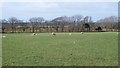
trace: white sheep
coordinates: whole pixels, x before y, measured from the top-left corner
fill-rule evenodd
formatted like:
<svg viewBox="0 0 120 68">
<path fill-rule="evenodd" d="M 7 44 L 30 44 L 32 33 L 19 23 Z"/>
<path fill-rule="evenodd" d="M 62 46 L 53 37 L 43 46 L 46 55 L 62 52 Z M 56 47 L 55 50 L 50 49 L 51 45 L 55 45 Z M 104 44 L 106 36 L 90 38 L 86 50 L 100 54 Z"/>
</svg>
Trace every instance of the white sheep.
<svg viewBox="0 0 120 68">
<path fill-rule="evenodd" d="M 32 36 L 37 35 L 36 33 L 33 33 Z"/>
<path fill-rule="evenodd" d="M 2 36 L 4 38 L 7 36 Z"/>
<path fill-rule="evenodd" d="M 84 34 L 82 31 L 81 34 Z"/>
<path fill-rule="evenodd" d="M 52 34 L 52 35 L 56 35 L 53 31 Z"/>
<path fill-rule="evenodd" d="M 69 33 L 70 36 L 72 33 Z"/>
</svg>

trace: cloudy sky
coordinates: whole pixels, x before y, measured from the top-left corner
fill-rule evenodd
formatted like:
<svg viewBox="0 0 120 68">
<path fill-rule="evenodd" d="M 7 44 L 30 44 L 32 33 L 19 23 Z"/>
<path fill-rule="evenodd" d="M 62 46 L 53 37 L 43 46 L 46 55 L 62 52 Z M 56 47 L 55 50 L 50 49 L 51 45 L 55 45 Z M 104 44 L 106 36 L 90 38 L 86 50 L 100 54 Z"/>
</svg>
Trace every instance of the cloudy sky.
<svg viewBox="0 0 120 68">
<path fill-rule="evenodd" d="M 2 3 L 2 18 L 8 19 L 10 17 L 17 17 L 18 19 L 27 20 L 32 17 L 42 17 L 46 19 L 46 20 L 50 20 L 60 16 L 71 16 L 79 14 L 79 15 L 88 16 L 86 15 L 91 16 L 93 17 L 91 18 L 95 21 L 105 17 L 112 16 L 117 16 L 118 14 L 118 2 L 6 2 Z"/>
</svg>

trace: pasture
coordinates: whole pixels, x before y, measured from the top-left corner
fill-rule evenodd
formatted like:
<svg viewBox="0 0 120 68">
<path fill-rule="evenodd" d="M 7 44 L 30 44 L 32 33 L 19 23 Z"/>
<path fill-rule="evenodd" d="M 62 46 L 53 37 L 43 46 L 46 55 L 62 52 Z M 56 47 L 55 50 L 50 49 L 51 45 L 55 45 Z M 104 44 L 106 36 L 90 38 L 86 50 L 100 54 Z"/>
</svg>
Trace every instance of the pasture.
<svg viewBox="0 0 120 68">
<path fill-rule="evenodd" d="M 71 35 L 68 34 L 70 33 L 56 33 L 56 35 L 55 36 L 50 33 L 37 33 L 37 35 L 33 36 L 32 37 L 32 33 L 24 33 L 6 34 L 2 34 L 7 37 L 3 38 L 2 39 L 2 65 L 5 66 L 117 66 L 118 64 L 118 36 L 117 32 L 93 32 L 87 33 L 87 32 L 83 34 L 77 33 L 71 33 Z"/>
</svg>

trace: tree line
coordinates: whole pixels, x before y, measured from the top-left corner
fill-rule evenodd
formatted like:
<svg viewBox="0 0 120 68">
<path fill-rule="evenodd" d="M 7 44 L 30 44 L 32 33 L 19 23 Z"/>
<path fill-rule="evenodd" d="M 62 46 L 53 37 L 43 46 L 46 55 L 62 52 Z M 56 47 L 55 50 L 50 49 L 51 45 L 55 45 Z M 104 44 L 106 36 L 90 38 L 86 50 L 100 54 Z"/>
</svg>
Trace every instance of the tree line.
<svg viewBox="0 0 120 68">
<path fill-rule="evenodd" d="M 8 19 L 1 19 L 0 22 L 2 25 L 0 29 L 2 30 L 0 32 L 5 33 L 15 33 L 19 32 L 17 33 L 24 32 L 30 32 L 35 33 L 40 32 L 38 33 L 45 32 L 92 32 L 99 31 L 97 32 L 106 31 L 118 31 L 118 17 L 114 16 L 107 17 L 103 19 L 101 19 L 97 21 L 96 22 L 92 21 L 92 17 L 90 16 L 75 15 L 70 17 L 67 16 L 63 16 L 54 18 L 54 19 L 49 21 L 44 19 L 43 17 L 33 17 L 28 20 L 29 21 L 25 21 L 15 18 L 17 17 L 11 17 Z"/>
</svg>

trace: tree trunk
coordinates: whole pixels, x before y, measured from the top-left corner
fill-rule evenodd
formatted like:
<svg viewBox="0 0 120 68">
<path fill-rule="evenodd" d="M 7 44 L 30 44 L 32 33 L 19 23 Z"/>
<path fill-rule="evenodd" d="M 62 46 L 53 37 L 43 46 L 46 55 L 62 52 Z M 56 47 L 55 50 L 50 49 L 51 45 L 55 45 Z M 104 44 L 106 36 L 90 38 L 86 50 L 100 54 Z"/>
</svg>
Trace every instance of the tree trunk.
<svg viewBox="0 0 120 68">
<path fill-rule="evenodd" d="M 33 26 L 32 32 L 34 33 L 34 28 Z"/>
<path fill-rule="evenodd" d="M 5 33 L 5 30 L 4 32 L 5 28 L 2 28 L 2 33 Z"/>
</svg>

